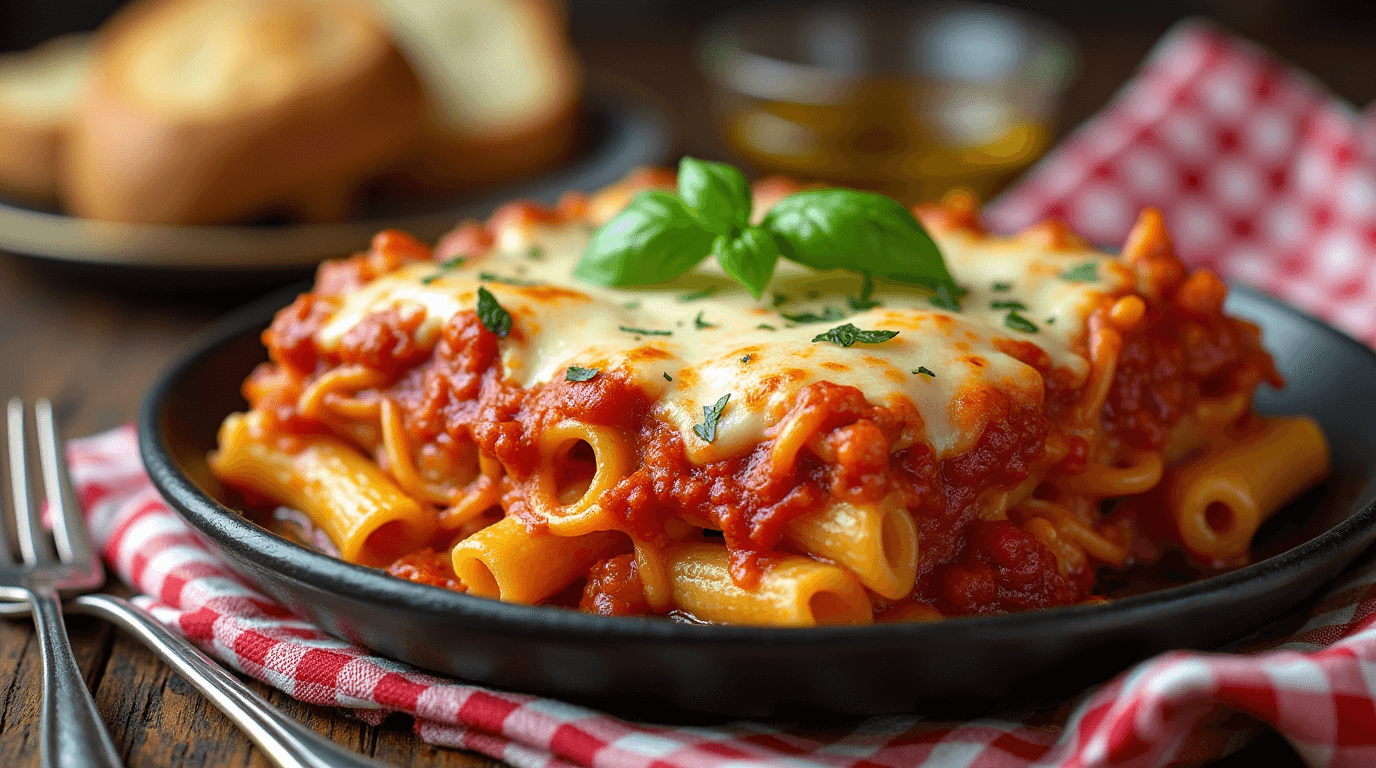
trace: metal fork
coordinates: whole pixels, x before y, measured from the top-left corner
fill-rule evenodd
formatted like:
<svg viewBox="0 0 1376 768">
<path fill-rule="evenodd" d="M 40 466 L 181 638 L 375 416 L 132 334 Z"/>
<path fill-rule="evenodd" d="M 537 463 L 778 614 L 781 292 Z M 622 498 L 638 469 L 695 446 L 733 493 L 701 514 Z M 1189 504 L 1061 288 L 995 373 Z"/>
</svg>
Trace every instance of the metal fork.
<svg viewBox="0 0 1376 768">
<path fill-rule="evenodd" d="M 282 768 L 385 768 L 384 764 L 340 746 L 285 715 L 187 641 L 172 634 L 148 612 L 119 597 L 105 594 L 84 594 L 67 602 L 72 612 L 98 617 L 113 623 L 141 641 L 234 721 L 271 761 Z M 100 587 L 104 574 L 91 549 L 82 516 L 69 497 L 65 465 L 48 400 L 38 400 L 35 407 L 45 481 L 58 547 L 62 551 L 64 541 L 77 541 L 82 558 L 64 556 L 63 560 L 80 560 L 94 568 L 94 577 L 87 581 L 64 583 L 58 587 L 67 595 Z M 11 465 L 16 498 L 27 485 L 23 470 L 22 402 L 12 399 L 9 408 L 11 448 Z M 62 627 L 60 610 L 53 600 L 57 628 L 73 678 L 90 707 L 90 718 L 81 723 L 99 733 L 107 747 L 110 743 L 76 667 Z M 111 746 L 107 763 L 83 754 L 54 764 L 61 767 L 119 765 Z M 44 760 L 50 754 L 47 736 L 49 680 L 45 655 Z M 19 524 L 20 530 L 41 531 L 32 504 L 18 520 L 33 519 Z M 23 615 L 29 607 L 21 602 L 0 603 L 0 615 Z M 62 737 L 64 747 L 79 738 L 74 734 Z M 0 588 L 0 598 L 22 596 Z M 4 582 L 5 571 L 0 571 L 0 581 Z"/>
<path fill-rule="evenodd" d="M 7 534 L 0 528 L 0 597 L 26 601 L 30 605 L 42 658 L 42 681 L 40 761 L 43 768 L 116 768 L 122 765 L 77 664 L 64 625 L 59 591 L 71 593 L 97 589 L 104 583 L 104 572 L 92 548 L 79 512 L 64 491 L 61 463 L 50 402 L 39 399 L 35 407 L 42 478 L 53 527 L 52 543 L 45 533 L 31 487 L 23 402 L 17 398 L 10 400 L 7 414 L 11 508 L 23 564 L 14 563 Z"/>
</svg>

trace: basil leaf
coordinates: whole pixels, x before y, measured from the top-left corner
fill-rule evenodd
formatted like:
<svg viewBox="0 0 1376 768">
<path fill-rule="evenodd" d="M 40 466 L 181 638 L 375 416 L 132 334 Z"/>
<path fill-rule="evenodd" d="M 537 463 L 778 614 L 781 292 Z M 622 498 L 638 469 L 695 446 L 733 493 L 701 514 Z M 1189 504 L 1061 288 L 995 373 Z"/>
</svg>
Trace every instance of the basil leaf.
<svg viewBox="0 0 1376 768">
<path fill-rule="evenodd" d="M 1028 308 L 1020 301 L 1014 300 L 996 300 L 991 302 L 991 309 L 1001 309 L 1024 310 Z"/>
<path fill-rule="evenodd" d="M 709 443 L 713 442 L 716 435 L 717 425 L 722 412 L 730 397 L 729 393 L 724 395 L 712 406 L 703 406 L 704 419 L 703 423 L 693 425 L 693 431 L 703 440 Z"/>
<path fill-rule="evenodd" d="M 752 203 L 749 185 L 742 173 L 732 166 L 723 163 L 704 161 L 685 156 L 680 162 L 678 178 L 678 192 L 682 201 L 703 226 L 718 234 L 730 237 L 748 225 Z"/>
<path fill-rule="evenodd" d="M 913 370 L 912 373 L 915 374 L 924 375 L 930 377 L 935 378 L 935 373 L 929 369 L 924 366 L 919 366 L 918 368 Z"/>
<path fill-rule="evenodd" d="M 649 285 L 670 280 L 690 270 L 710 253 L 716 233 L 704 228 L 675 195 L 661 190 L 650 190 L 641 193 L 624 209 L 596 232 L 574 271 L 576 277 L 603 286 Z"/>
<path fill-rule="evenodd" d="M 873 344 L 881 343 L 897 336 L 900 332 L 896 331 L 877 330 L 873 331 L 861 330 L 852 324 L 849 323 L 833 328 L 825 333 L 814 336 L 812 342 L 829 341 L 843 347 L 849 347 L 858 342 Z"/>
<path fill-rule="evenodd" d="M 724 236 L 716 238 L 713 245 L 713 254 L 727 273 L 745 286 L 756 299 L 760 298 L 771 277 L 780 255 L 779 246 L 774 236 L 767 231 L 758 227 L 748 227 L 738 236 L 729 240 Z"/>
<path fill-rule="evenodd" d="M 789 321 L 800 324 L 804 324 L 824 322 L 829 322 L 846 318 L 844 313 L 834 307 L 829 306 L 824 309 L 822 316 L 812 312 L 806 312 L 793 315 L 781 312 L 780 315 Z"/>
<path fill-rule="evenodd" d="M 1005 292 L 1011 290 L 1014 285 L 1010 282 L 994 282 L 991 289 L 998 292 Z"/>
<path fill-rule="evenodd" d="M 1028 333 L 1035 333 L 1039 330 L 1033 322 L 1018 314 L 1016 310 L 1012 310 L 1005 318 L 1004 325 L 1013 330 Z"/>
<path fill-rule="evenodd" d="M 476 311 L 479 319 L 485 328 L 499 337 L 504 338 L 509 334 L 512 324 L 512 319 L 509 313 L 500 305 L 492 294 L 486 288 L 479 286 L 477 293 Z"/>
<path fill-rule="evenodd" d="M 673 381 L 672 377 L 666 372 L 662 373 L 664 379 L 671 382 Z"/>
<path fill-rule="evenodd" d="M 774 331 L 777 329 L 773 326 L 768 324 L 758 324 L 757 329 L 761 330 Z"/>
<path fill-rule="evenodd" d="M 569 366 L 566 370 L 566 381 L 583 382 L 590 380 L 599 374 L 599 370 L 595 368 L 586 368 L 578 366 Z"/>
<path fill-rule="evenodd" d="M 618 326 L 621 331 L 633 334 L 655 336 L 671 336 L 673 331 L 663 330 L 650 330 L 624 326 Z"/>
<path fill-rule="evenodd" d="M 1064 280 L 1072 282 L 1092 282 L 1097 281 L 1097 262 L 1088 262 L 1079 265 L 1060 274 L 1060 277 Z"/>
<path fill-rule="evenodd" d="M 764 219 L 763 226 L 778 235 L 785 257 L 816 269 L 842 269 L 861 271 L 907 283 L 935 287 L 954 284 L 936 244 L 908 209 L 896 200 L 879 194 L 845 189 L 805 190 L 788 197 L 774 206 Z"/>
<path fill-rule="evenodd" d="M 446 270 L 459 268 L 463 266 L 467 257 L 462 255 L 453 257 L 441 263 L 440 266 Z"/>
<path fill-rule="evenodd" d="M 715 324 L 704 321 L 703 318 L 705 311 L 700 311 L 696 316 L 694 320 L 694 325 L 697 330 L 701 330 L 716 327 Z"/>
</svg>

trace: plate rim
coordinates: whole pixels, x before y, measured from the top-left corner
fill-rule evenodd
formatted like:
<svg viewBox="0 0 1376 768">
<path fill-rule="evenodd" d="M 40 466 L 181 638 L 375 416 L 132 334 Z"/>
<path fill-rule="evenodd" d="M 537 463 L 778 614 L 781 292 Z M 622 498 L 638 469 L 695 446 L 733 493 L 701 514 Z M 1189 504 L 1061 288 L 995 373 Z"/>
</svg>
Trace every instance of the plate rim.
<svg viewBox="0 0 1376 768">
<path fill-rule="evenodd" d="M 1216 576 L 1093 605 L 1080 604 L 1017 613 L 948 618 L 938 622 L 900 622 L 855 626 L 791 627 L 679 623 L 659 617 L 605 617 L 562 608 L 505 603 L 404 580 L 309 549 L 269 531 L 205 494 L 178 465 L 166 442 L 159 415 L 175 384 L 223 345 L 271 321 L 272 314 L 310 283 L 304 280 L 235 310 L 187 342 L 184 353 L 150 385 L 138 410 L 137 433 L 140 456 L 152 482 L 169 506 L 191 527 L 218 547 L 283 577 L 343 599 L 366 603 L 395 602 L 436 619 L 496 633 L 531 635 L 558 631 L 561 642 L 600 641 L 612 636 L 621 641 L 685 646 L 752 645 L 794 648 L 826 647 L 833 649 L 883 643 L 950 643 L 975 638 L 986 640 L 1032 640 L 1039 634 L 1060 634 L 1069 623 L 1087 633 L 1130 624 L 1136 614 L 1149 614 L 1167 603 L 1186 603 L 1239 590 L 1256 591 L 1315 557 L 1325 562 L 1324 552 L 1345 550 L 1364 533 L 1368 543 L 1349 558 L 1349 563 L 1371 547 L 1376 534 L 1376 479 L 1361 489 L 1370 496 L 1366 504 L 1326 531 L 1299 545 L 1271 557 Z M 1334 335 L 1376 366 L 1376 351 L 1336 328 L 1276 298 L 1239 284 L 1228 289 L 1292 318 L 1316 332 Z M 1311 595 L 1332 581 L 1316 584 Z"/>
</svg>

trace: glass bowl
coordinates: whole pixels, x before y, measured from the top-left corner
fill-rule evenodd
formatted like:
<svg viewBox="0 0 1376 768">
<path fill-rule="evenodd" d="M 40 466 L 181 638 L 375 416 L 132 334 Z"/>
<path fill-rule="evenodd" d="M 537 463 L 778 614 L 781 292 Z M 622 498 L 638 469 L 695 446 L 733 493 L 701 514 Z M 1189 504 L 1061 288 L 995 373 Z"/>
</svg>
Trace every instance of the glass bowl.
<svg viewBox="0 0 1376 768">
<path fill-rule="evenodd" d="M 1048 147 L 1059 100 L 1074 72 L 1076 55 L 1067 35 L 1048 21 L 1009 9 L 977 3 L 955 2 L 898 6 L 831 3 L 756 7 L 724 17 L 706 31 L 699 45 L 699 61 L 712 84 L 714 119 L 731 147 L 757 169 L 883 192 L 910 203 L 938 197 L 953 187 L 967 187 L 985 200 Z"/>
</svg>

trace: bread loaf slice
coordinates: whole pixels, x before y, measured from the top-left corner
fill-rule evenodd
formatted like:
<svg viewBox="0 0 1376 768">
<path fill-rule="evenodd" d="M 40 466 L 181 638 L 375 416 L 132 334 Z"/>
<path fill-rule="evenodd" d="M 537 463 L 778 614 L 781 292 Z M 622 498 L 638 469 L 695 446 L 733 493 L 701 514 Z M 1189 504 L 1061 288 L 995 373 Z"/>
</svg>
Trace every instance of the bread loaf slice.
<svg viewBox="0 0 1376 768">
<path fill-rule="evenodd" d="M 140 0 L 123 12 L 103 30 L 94 76 L 74 124 L 64 164 L 66 202 L 75 215 L 117 221 L 188 224 L 243 221 L 260 215 L 285 213 L 309 222 L 346 218 L 361 182 L 398 161 L 418 139 L 425 105 L 419 81 L 372 8 L 360 0 Z"/>
<path fill-rule="evenodd" d="M 88 35 L 73 35 L 52 40 L 32 50 L 0 57 L 0 192 L 11 198 L 30 203 L 52 204 L 58 196 L 58 159 L 64 137 L 91 70 L 93 43 Z"/>
<path fill-rule="evenodd" d="M 442 186 L 463 186 L 502 180 L 539 171 L 563 159 L 575 146 L 581 76 L 578 60 L 567 39 L 563 5 L 553 0 L 373 0 L 391 27 L 399 45 L 421 77 L 426 89 L 428 128 L 418 148 L 420 160 L 414 172 L 425 181 Z"/>
</svg>

